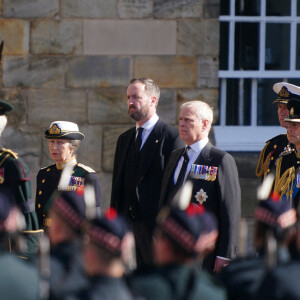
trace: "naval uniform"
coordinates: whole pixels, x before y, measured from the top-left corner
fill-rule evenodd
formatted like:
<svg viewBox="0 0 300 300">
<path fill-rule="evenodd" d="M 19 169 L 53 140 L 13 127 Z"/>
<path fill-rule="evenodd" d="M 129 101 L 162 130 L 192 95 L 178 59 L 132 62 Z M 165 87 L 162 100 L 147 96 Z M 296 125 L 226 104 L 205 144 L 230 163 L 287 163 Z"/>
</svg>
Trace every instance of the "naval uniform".
<svg viewBox="0 0 300 300">
<path fill-rule="evenodd" d="M 275 176 L 274 191 L 280 194 L 282 201 L 289 201 L 291 207 L 297 207 L 299 195 L 299 187 L 297 187 L 297 174 L 300 173 L 300 152 L 295 151 L 294 149 L 290 149 L 283 152 L 280 156 L 276 163 L 276 171 Z"/>
<path fill-rule="evenodd" d="M 280 154 L 285 150 L 289 143 L 288 139 L 286 134 L 280 134 L 267 141 L 266 144 L 260 153 L 260 155 L 256 169 L 256 175 L 257 177 L 261 177 L 263 178 L 270 173 L 270 172 L 275 171 L 275 163 Z"/>
<path fill-rule="evenodd" d="M 18 154 L 8 149 L 1 148 L 0 153 L 0 188 L 7 188 L 12 191 L 16 202 L 19 208 L 23 214 L 25 219 L 26 225 L 25 235 L 26 237 L 28 250 L 26 251 L 28 255 L 36 253 L 37 248 L 38 244 L 38 238 L 41 233 L 39 229 L 37 216 L 35 212 L 34 204 L 32 196 L 31 183 L 32 174 L 26 163 L 18 155 Z"/>
<path fill-rule="evenodd" d="M 35 204 L 40 228 L 44 228 L 49 226 L 51 221 L 48 217 L 49 204 L 49 200 L 54 192 L 58 190 L 58 186 L 62 172 L 62 168 L 58 168 L 57 164 L 53 164 L 40 170 L 37 175 L 36 203 Z M 74 166 L 73 171 L 68 188 L 68 190 L 73 191 L 77 190 L 80 187 L 84 187 L 87 183 L 91 184 L 94 188 L 96 200 L 96 209 L 100 210 L 100 187 L 98 179 L 96 174 L 94 170 L 82 164 L 76 162 L 75 158 L 73 162 Z"/>
</svg>

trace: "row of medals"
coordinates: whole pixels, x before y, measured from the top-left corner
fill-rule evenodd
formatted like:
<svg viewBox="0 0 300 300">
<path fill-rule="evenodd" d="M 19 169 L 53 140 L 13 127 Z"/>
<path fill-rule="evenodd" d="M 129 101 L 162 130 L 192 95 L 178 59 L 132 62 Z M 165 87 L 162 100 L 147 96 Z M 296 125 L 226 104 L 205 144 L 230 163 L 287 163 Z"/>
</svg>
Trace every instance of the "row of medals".
<svg viewBox="0 0 300 300">
<path fill-rule="evenodd" d="M 194 178 L 195 179 L 203 179 L 207 181 L 215 181 L 216 179 L 218 167 L 209 166 L 192 164 L 191 168 L 190 177 Z"/>
</svg>

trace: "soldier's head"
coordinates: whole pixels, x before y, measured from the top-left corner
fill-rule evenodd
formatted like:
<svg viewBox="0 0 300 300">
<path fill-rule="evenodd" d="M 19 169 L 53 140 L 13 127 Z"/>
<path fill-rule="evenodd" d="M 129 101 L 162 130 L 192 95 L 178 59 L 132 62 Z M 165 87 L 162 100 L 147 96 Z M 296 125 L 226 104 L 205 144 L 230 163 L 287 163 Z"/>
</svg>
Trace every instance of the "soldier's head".
<svg viewBox="0 0 300 300">
<path fill-rule="evenodd" d="M 4 101 L 1 101 L 0 99 L 0 137 L 6 126 L 7 122 L 7 118 L 5 114 L 13 109 L 13 106 L 10 104 Z"/>
<path fill-rule="evenodd" d="M 278 194 L 272 193 L 268 199 L 259 201 L 255 209 L 254 213 L 254 217 L 256 221 L 254 235 L 254 245 L 256 249 L 264 249 L 268 235 L 268 234 L 272 234 L 278 242 L 280 244 L 284 243 L 290 229 L 295 225 L 296 221 L 296 213 L 295 209 L 291 208 L 289 201 L 280 201 Z"/>
<path fill-rule="evenodd" d="M 54 246 L 60 243 L 76 239 L 80 236 L 85 225 L 85 213 L 86 208 L 84 199 L 83 195 L 79 192 L 71 191 L 64 191 L 60 192 L 55 192 L 52 197 L 50 206 L 49 215 L 47 219 L 48 223 L 48 233 L 51 245 Z"/>
<path fill-rule="evenodd" d="M 175 263 L 187 263 L 196 258 L 203 249 L 203 240 L 201 240 L 201 235 L 206 231 L 206 225 L 203 219 L 204 212 L 204 207 L 196 204 L 190 204 L 186 210 L 183 210 L 177 207 L 164 207 L 159 213 L 157 219 L 157 225 L 154 232 L 154 238 L 153 247 L 155 264 L 159 265 L 163 265 Z"/>
<path fill-rule="evenodd" d="M 125 269 L 124 263 L 127 263 L 123 260 L 127 258 L 134 245 L 134 238 L 126 220 L 121 216 L 112 208 L 107 210 L 104 215 L 91 221 L 86 231 L 83 251 L 84 265 L 85 270 L 88 275 L 104 274 L 115 277 L 123 276 Z"/>
<path fill-rule="evenodd" d="M 209 133 L 213 120 L 213 111 L 211 107 L 206 103 L 198 100 L 193 100 L 195 101 L 190 101 L 185 103 L 181 105 L 180 109 L 179 126 L 179 130 L 180 138 L 188 145 L 192 144 L 207 137 Z"/>
<path fill-rule="evenodd" d="M 135 121 L 141 126 L 147 121 L 155 114 L 159 99 L 160 95 L 160 90 L 153 80 L 149 78 L 135 78 L 131 80 L 129 85 L 127 89 L 127 100 L 128 112 L 131 118 Z"/>
<path fill-rule="evenodd" d="M 298 86 L 285 82 L 278 82 L 273 85 L 273 90 L 277 95 L 276 99 L 272 103 L 277 105 L 278 120 L 279 122 L 281 127 L 287 128 L 288 127 L 288 123 L 284 120 L 288 117 L 289 111 L 287 105 L 289 101 L 295 99 L 299 97 L 299 101 L 300 99 L 300 89 Z"/>
<path fill-rule="evenodd" d="M 81 141 L 84 137 L 84 134 L 80 132 L 77 124 L 72 122 L 62 121 L 55 121 L 50 124 L 49 129 L 45 131 L 45 136 L 49 141 L 49 149 L 50 155 L 53 160 L 58 163 L 63 163 L 72 159 L 79 146 Z"/>
</svg>

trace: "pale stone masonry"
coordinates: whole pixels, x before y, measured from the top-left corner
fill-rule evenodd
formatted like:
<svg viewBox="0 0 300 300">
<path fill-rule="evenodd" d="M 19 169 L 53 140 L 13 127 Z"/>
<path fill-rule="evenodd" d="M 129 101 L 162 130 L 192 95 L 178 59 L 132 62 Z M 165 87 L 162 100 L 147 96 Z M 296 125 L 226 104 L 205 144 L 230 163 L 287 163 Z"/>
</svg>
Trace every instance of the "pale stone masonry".
<svg viewBox="0 0 300 300">
<path fill-rule="evenodd" d="M 0 22 L 0 39 L 5 41 L 1 71 L 1 98 L 13 104 L 16 108 L 9 116 L 9 125 L 3 135 L 2 142 L 5 146 L 18 152 L 23 156 L 35 175 L 39 168 L 51 163 L 44 134 L 51 121 L 60 119 L 76 122 L 86 137 L 79 148 L 78 157 L 79 161 L 95 169 L 99 177 L 102 190 L 102 204 L 105 209 L 110 201 L 111 177 L 116 140 L 118 136 L 134 124 L 127 115 L 126 98 L 126 89 L 130 79 L 134 77 L 152 77 L 162 89 L 158 112 L 161 118 L 171 124 L 177 124 L 178 116 L 178 106 L 186 100 L 201 99 L 210 103 L 215 109 L 215 120 L 218 120 L 218 85 L 219 25 L 218 18 L 219 0 L 30 0 L 0 0 L 1 17 Z M 35 190 L 35 176 L 33 186 Z"/>
</svg>

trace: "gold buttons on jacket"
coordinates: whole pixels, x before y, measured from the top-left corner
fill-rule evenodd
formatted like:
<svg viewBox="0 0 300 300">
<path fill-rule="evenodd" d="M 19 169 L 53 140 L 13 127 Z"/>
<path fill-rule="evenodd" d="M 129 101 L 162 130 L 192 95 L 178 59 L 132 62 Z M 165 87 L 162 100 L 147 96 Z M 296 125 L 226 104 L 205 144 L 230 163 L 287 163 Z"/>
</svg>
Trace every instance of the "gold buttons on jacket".
<svg viewBox="0 0 300 300">
<path fill-rule="evenodd" d="M 41 192 L 40 190 L 38 194 L 41 195 L 42 194 L 42 190 Z"/>
<path fill-rule="evenodd" d="M 49 168 L 45 171 L 49 172 L 50 170 L 50 168 Z"/>
<path fill-rule="evenodd" d="M 45 181 L 45 179 L 43 179 L 42 182 L 43 184 Z"/>
</svg>

